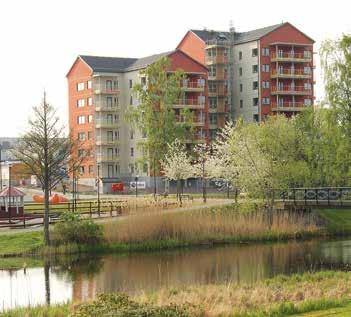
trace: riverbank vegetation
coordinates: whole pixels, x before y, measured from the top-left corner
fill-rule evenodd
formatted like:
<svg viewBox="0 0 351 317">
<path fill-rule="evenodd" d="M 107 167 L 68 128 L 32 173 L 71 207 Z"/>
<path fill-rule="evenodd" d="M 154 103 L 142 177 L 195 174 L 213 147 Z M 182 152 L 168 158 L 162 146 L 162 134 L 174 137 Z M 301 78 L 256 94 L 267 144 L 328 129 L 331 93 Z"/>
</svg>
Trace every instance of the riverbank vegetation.
<svg viewBox="0 0 351 317">
<path fill-rule="evenodd" d="M 304 313 L 335 308 L 345 311 L 350 308 L 351 284 L 351 272 L 323 271 L 325 272 L 297 274 L 289 276 L 280 276 L 252 284 L 236 284 L 232 283 L 182 287 L 161 289 L 155 292 L 148 293 L 140 292 L 130 297 L 120 294 L 100 295 L 96 300 L 85 303 L 75 303 L 50 307 L 39 307 L 13 310 L 3 314 L 3 317 L 53 316 L 58 317 L 71 315 L 75 317 L 110 316 L 158 316 L 177 317 L 204 316 L 208 317 L 221 316 L 250 317 L 272 317 L 299 316 Z"/>
</svg>

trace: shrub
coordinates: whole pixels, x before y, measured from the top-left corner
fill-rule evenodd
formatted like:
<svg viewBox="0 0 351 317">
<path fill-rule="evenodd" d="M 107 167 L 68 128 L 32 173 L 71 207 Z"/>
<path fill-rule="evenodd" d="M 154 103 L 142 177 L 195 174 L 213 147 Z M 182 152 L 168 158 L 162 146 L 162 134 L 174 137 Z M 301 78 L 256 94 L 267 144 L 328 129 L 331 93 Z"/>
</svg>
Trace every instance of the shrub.
<svg viewBox="0 0 351 317">
<path fill-rule="evenodd" d="M 71 212 L 67 212 L 62 214 L 60 218 L 61 222 L 57 223 L 54 227 L 52 234 L 54 243 L 57 245 L 62 244 L 76 243 L 79 244 L 97 244 L 103 242 L 103 231 L 102 226 L 95 223 L 91 220 L 82 220 L 79 215 Z"/>
<path fill-rule="evenodd" d="M 180 305 L 171 305 L 156 307 L 158 306 L 152 306 L 148 304 L 141 304 L 131 300 L 127 295 L 116 293 L 118 294 L 105 294 L 99 295 L 98 299 L 90 303 L 87 303 L 77 306 L 71 316 L 74 317 L 93 317 L 98 316 L 102 317 L 106 316 L 125 317 L 141 317 L 145 316 L 162 317 L 181 317 L 200 316 L 200 310 L 194 306 L 186 305 L 178 306 Z"/>
</svg>

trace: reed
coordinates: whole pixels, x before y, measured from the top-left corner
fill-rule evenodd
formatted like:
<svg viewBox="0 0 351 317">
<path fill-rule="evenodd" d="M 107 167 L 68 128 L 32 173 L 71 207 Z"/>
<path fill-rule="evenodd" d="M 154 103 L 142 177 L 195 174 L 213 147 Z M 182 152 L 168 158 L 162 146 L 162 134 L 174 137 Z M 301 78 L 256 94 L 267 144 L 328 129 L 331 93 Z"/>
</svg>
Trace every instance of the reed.
<svg viewBox="0 0 351 317">
<path fill-rule="evenodd" d="M 276 240 L 308 236 L 321 234 L 321 229 L 316 224 L 317 222 L 313 214 L 295 213 L 290 213 L 286 211 L 272 212 L 257 211 L 244 213 L 234 211 L 229 208 L 214 208 L 202 210 L 188 211 L 173 213 L 146 213 L 131 217 L 123 221 L 104 224 L 104 237 L 108 243 L 145 243 L 145 241 L 165 241 L 169 240 L 196 243 L 236 241 L 247 241 Z"/>
</svg>

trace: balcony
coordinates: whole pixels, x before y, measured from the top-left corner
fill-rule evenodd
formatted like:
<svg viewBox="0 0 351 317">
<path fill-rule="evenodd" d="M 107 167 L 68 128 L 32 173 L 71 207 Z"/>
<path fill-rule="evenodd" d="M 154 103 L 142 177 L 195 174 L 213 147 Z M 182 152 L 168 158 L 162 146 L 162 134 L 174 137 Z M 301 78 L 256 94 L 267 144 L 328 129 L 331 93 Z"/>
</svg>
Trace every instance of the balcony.
<svg viewBox="0 0 351 317">
<path fill-rule="evenodd" d="M 117 145 L 119 144 L 119 140 L 117 139 L 112 139 L 105 137 L 97 136 L 96 139 L 96 145 L 99 146 L 103 146 L 107 145 L 105 146 L 112 145 Z"/>
<path fill-rule="evenodd" d="M 100 154 L 98 153 L 96 157 L 97 162 L 100 163 L 104 162 L 108 163 L 112 163 L 117 161 L 119 160 L 119 156 L 114 155 L 110 155 Z"/>
<path fill-rule="evenodd" d="M 208 80 L 217 81 L 222 81 L 227 80 L 227 74 L 224 70 L 223 68 L 222 70 L 218 70 L 214 73 L 209 73 L 208 76 Z"/>
<path fill-rule="evenodd" d="M 99 119 L 99 118 L 95 120 L 95 124 L 96 128 L 114 128 L 118 127 L 118 122 L 116 121 L 104 119 Z"/>
<path fill-rule="evenodd" d="M 205 86 L 204 88 L 204 83 L 196 82 L 192 82 L 184 81 L 182 84 L 182 89 L 183 91 L 196 92 L 204 92 Z"/>
<path fill-rule="evenodd" d="M 205 117 L 199 116 L 194 116 L 193 120 L 192 122 L 193 126 L 197 127 L 201 127 L 205 125 Z M 177 116 L 176 118 L 176 122 L 179 123 L 185 123 L 185 117 L 183 116 Z"/>
<path fill-rule="evenodd" d="M 191 109 L 204 109 L 205 105 L 205 102 L 201 100 L 195 99 L 180 99 L 176 100 L 174 105 L 173 106 L 174 109 L 188 108 Z"/>
<path fill-rule="evenodd" d="M 107 102 L 98 101 L 97 103 L 96 101 L 95 111 L 100 112 L 115 112 L 119 110 L 120 110 L 119 106 L 116 104 L 107 103 Z"/>
<path fill-rule="evenodd" d="M 307 108 L 310 107 L 311 107 L 311 105 L 307 105 L 301 102 L 283 102 L 285 103 L 275 104 L 277 103 L 272 103 L 272 111 L 275 112 L 297 112 L 302 111 Z"/>
<path fill-rule="evenodd" d="M 205 64 L 207 65 L 222 64 L 226 64 L 228 61 L 228 57 L 224 55 L 220 54 L 222 55 L 210 56 L 206 56 L 205 59 Z"/>
<path fill-rule="evenodd" d="M 204 49 L 210 49 L 216 47 L 221 47 L 225 48 L 230 47 L 231 43 L 232 44 L 230 40 L 226 39 L 215 39 L 211 40 L 207 40 L 206 43 L 206 48 Z"/>
<path fill-rule="evenodd" d="M 307 88 L 303 86 L 297 86 L 285 85 L 283 86 L 272 86 L 271 90 L 271 94 L 274 95 L 312 95 L 312 90 L 311 88 Z"/>
<path fill-rule="evenodd" d="M 93 89 L 95 94 L 104 94 L 115 95 L 119 93 L 119 90 L 117 88 L 111 87 L 107 87 L 106 85 L 96 84 L 92 87 L 95 89 Z"/>
<path fill-rule="evenodd" d="M 283 52 L 284 53 L 277 53 L 279 54 L 273 53 L 271 55 L 271 61 L 274 62 L 280 62 L 278 61 L 285 62 L 312 62 L 312 54 L 297 53 L 293 53 L 291 52 L 287 53 Z"/>
<path fill-rule="evenodd" d="M 228 91 L 226 87 L 223 85 L 220 84 L 214 89 L 209 90 L 209 96 L 212 97 L 224 97 L 228 95 Z"/>
<path fill-rule="evenodd" d="M 217 122 L 210 122 L 209 125 L 209 129 L 214 130 L 212 129 L 217 129 L 218 127 Z"/>
<path fill-rule="evenodd" d="M 284 68 L 284 69 L 276 71 L 277 70 L 273 70 L 271 73 L 271 78 L 284 78 L 303 79 L 308 79 L 312 78 L 312 74 L 310 73 L 306 73 L 302 70 L 295 70 L 287 68 Z"/>
</svg>

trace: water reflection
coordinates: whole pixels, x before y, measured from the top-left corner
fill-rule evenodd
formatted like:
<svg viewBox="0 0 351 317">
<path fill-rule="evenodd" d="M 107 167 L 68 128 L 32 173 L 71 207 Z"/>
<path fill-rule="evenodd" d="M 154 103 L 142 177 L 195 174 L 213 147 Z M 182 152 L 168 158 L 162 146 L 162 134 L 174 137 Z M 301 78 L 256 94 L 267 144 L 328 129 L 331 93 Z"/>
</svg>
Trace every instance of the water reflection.
<svg viewBox="0 0 351 317">
<path fill-rule="evenodd" d="M 32 268 L 16 271 L 12 270 L 0 271 L 0 305 L 5 309 L 17 306 L 32 305 L 43 303 L 58 303 L 72 300 L 77 301 L 95 298 L 98 293 L 120 291 L 131 293 L 156 290 L 161 287 L 174 287 L 186 285 L 230 282 L 235 283 L 250 283 L 280 274 L 286 274 L 323 269 L 338 268 L 348 269 L 347 265 L 351 263 L 351 240 L 330 242 L 314 241 L 298 243 L 249 245 L 185 250 L 147 254 L 137 254 L 120 256 L 112 255 L 102 257 L 78 258 L 60 258 L 39 268 Z"/>
</svg>

